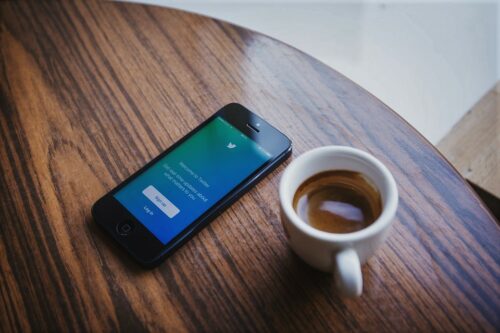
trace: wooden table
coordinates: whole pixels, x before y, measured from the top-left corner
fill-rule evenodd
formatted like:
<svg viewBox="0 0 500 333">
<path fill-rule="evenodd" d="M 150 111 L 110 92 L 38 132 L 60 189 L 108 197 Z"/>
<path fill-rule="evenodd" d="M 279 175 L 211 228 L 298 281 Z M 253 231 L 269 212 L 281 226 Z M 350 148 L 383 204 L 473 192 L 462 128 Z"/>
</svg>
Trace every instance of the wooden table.
<svg viewBox="0 0 500 333">
<path fill-rule="evenodd" d="M 132 331 L 155 330 L 184 331 L 327 331 L 331 330 L 382 331 L 498 331 L 500 327 L 500 228 L 465 182 L 433 146 L 383 103 L 337 72 L 293 48 L 262 35 L 209 18 L 157 7 L 107 2 L 40 1 L 0 2 L 1 45 L 0 94 L 0 331 Z M 89 210 L 93 202 L 157 154 L 164 150 L 220 107 L 236 100 L 267 119 L 293 139 L 294 157 L 314 147 L 336 144 L 360 147 L 382 160 L 394 174 L 400 189 L 400 204 L 394 229 L 386 244 L 363 268 L 365 291 L 359 299 L 341 299 L 335 292 L 331 276 L 309 268 L 290 251 L 278 215 L 277 186 L 283 165 L 269 176 L 155 270 L 144 271 L 128 260 L 92 223 Z"/>
</svg>

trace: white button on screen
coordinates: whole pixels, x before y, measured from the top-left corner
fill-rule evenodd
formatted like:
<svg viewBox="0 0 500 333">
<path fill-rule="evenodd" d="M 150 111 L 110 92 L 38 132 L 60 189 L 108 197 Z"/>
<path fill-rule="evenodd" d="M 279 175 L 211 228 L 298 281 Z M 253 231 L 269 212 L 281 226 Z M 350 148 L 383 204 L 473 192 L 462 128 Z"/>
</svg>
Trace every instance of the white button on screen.
<svg viewBox="0 0 500 333">
<path fill-rule="evenodd" d="M 170 218 L 172 218 L 177 215 L 180 211 L 175 205 L 162 194 L 152 185 L 151 185 L 144 189 L 142 193 L 152 202 L 164 213 Z"/>
</svg>

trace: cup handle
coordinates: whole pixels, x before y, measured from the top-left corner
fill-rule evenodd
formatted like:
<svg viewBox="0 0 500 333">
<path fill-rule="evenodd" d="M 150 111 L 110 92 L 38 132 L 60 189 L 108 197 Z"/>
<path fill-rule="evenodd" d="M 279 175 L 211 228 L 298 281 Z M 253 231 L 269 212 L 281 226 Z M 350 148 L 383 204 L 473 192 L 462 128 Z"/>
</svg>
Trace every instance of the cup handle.
<svg viewBox="0 0 500 333">
<path fill-rule="evenodd" d="M 354 249 L 346 249 L 339 252 L 334 255 L 334 274 L 337 288 L 344 296 L 351 297 L 360 296 L 362 292 L 362 287 L 363 283 L 360 263 L 358 255 Z"/>
</svg>

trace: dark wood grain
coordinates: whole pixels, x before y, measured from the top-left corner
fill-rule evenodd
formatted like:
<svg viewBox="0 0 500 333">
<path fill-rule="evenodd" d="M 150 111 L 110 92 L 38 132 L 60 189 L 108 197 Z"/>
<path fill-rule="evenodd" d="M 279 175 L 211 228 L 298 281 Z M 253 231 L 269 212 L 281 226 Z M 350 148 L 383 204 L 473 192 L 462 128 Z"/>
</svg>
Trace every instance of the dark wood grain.
<svg viewBox="0 0 500 333">
<path fill-rule="evenodd" d="M 498 331 L 500 327 L 500 228 L 456 171 L 427 141 L 379 100 L 343 76 L 301 52 L 262 35 L 212 19 L 158 7 L 107 2 L 41 1 L 0 2 L 1 46 L 0 103 L 0 331 L 218 331 L 475 331 Z M 396 224 L 387 242 L 363 268 L 365 287 L 362 298 L 341 300 L 335 292 L 331 276 L 311 269 L 290 252 L 279 220 L 277 190 L 281 166 L 155 270 L 143 271 L 132 263 L 97 230 L 89 217 L 92 203 L 225 104 L 238 101 L 274 124 L 293 140 L 294 157 L 314 147 L 332 144 L 350 145 L 368 151 L 383 161 L 395 176 L 401 194 Z"/>
</svg>

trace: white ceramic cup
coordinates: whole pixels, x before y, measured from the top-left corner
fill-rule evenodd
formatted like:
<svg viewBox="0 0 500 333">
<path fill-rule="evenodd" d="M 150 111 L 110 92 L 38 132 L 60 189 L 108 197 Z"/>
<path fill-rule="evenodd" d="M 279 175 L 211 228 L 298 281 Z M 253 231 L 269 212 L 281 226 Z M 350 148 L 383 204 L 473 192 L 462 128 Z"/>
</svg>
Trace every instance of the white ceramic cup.
<svg viewBox="0 0 500 333">
<path fill-rule="evenodd" d="M 295 253 L 310 265 L 320 270 L 334 273 L 337 288 L 341 294 L 348 296 L 359 296 L 362 292 L 362 275 L 360 265 L 368 259 L 385 240 L 394 219 L 398 203 L 398 193 L 395 181 L 391 173 L 381 162 L 371 155 L 355 148 L 340 146 L 326 146 L 308 151 L 291 162 L 284 172 L 280 182 L 279 190 L 282 222 L 291 247 Z M 347 170 L 359 172 L 373 182 L 381 194 L 383 209 L 378 219 L 366 228 L 355 232 L 340 234 L 326 232 L 314 228 L 302 220 L 293 208 L 292 203 L 295 192 L 302 183 L 315 174 L 331 170 Z"/>
</svg>

